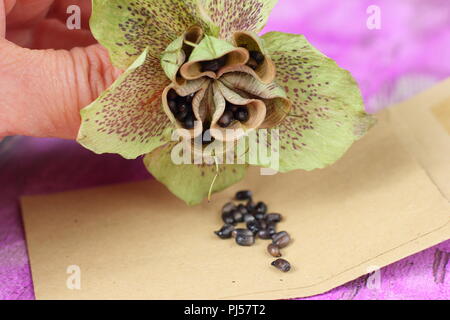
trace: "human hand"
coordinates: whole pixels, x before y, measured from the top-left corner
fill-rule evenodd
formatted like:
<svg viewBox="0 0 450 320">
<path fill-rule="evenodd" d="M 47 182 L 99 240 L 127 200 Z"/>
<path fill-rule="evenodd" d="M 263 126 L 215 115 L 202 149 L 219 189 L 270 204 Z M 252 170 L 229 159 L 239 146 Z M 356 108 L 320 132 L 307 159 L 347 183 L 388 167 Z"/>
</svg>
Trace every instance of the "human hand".
<svg viewBox="0 0 450 320">
<path fill-rule="evenodd" d="M 0 0 L 0 138 L 7 135 L 24 135 L 40 137 L 55 137 L 72 139 L 76 137 L 81 122 L 79 111 L 99 96 L 121 73 L 111 65 L 106 49 L 97 44 L 89 29 L 88 21 L 91 11 L 91 0 Z M 66 13 L 67 7 L 74 4 L 79 5 L 82 13 L 82 30 L 69 30 L 66 25 L 66 19 L 70 16 Z"/>
</svg>

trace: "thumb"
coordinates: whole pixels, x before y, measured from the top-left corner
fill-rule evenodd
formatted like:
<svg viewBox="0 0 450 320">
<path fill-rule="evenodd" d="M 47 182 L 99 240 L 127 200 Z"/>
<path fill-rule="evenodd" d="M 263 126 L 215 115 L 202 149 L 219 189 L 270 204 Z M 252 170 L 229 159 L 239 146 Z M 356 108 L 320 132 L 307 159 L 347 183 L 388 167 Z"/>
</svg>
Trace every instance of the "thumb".
<svg viewBox="0 0 450 320">
<path fill-rule="evenodd" d="M 84 48 L 75 48 L 71 50 L 30 50 L 19 47 L 3 39 L 0 39 L 0 89 L 1 93 L 0 104 L 0 136 L 19 134 L 40 137 L 55 137 L 72 139 L 76 137 L 81 122 L 79 110 L 93 101 L 119 76 L 120 72 L 111 65 L 107 51 L 99 45 L 94 45 Z"/>
</svg>

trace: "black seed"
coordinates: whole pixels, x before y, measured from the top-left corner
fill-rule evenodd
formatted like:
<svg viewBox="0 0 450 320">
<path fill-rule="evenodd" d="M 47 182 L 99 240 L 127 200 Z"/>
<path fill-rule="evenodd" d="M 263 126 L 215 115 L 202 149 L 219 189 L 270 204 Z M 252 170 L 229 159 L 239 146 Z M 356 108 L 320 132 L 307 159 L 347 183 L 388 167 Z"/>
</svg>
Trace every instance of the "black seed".
<svg viewBox="0 0 450 320">
<path fill-rule="evenodd" d="M 182 102 L 178 104 L 177 108 L 180 113 L 185 111 L 189 111 L 191 108 L 192 107 L 188 104 L 184 102 Z"/>
<path fill-rule="evenodd" d="M 225 224 L 220 230 L 214 232 L 216 235 L 223 239 L 226 239 L 231 238 L 231 235 L 234 229 L 234 226 L 229 224 Z"/>
<path fill-rule="evenodd" d="M 258 64 L 255 59 L 251 58 L 250 58 L 248 62 L 247 63 L 247 64 L 251 69 L 256 70 L 258 66 Z"/>
<path fill-rule="evenodd" d="M 169 101 L 170 100 L 175 100 L 178 96 L 178 95 L 175 90 L 170 90 L 167 95 Z"/>
<path fill-rule="evenodd" d="M 265 221 L 269 223 L 275 223 L 280 222 L 282 218 L 281 214 L 275 213 L 270 213 L 265 216 Z"/>
<path fill-rule="evenodd" d="M 254 234 L 259 233 L 257 232 L 263 229 L 260 223 L 261 222 L 254 220 L 256 221 L 248 221 L 246 225 L 248 230 L 249 230 Z"/>
<path fill-rule="evenodd" d="M 236 193 L 235 198 L 237 200 L 250 200 L 252 197 L 252 192 L 248 190 L 243 190 Z"/>
<path fill-rule="evenodd" d="M 219 120 L 218 123 L 220 127 L 225 128 L 229 126 L 233 121 L 234 120 L 233 115 L 231 111 L 225 111 L 224 113 Z"/>
<path fill-rule="evenodd" d="M 264 55 L 261 52 L 257 51 L 250 51 L 250 57 L 255 60 L 257 64 L 261 64 L 265 59 Z"/>
<path fill-rule="evenodd" d="M 227 213 L 231 212 L 236 209 L 236 207 L 233 202 L 229 202 L 225 204 L 222 208 L 222 213 Z"/>
<path fill-rule="evenodd" d="M 237 223 L 234 221 L 234 217 L 232 212 L 225 212 L 223 213 L 222 214 L 222 220 L 223 220 L 225 224 L 233 224 L 233 225 Z"/>
<path fill-rule="evenodd" d="M 275 234 L 277 233 L 276 228 L 276 224 L 274 223 L 268 223 L 266 230 L 267 230 L 271 237 Z"/>
<path fill-rule="evenodd" d="M 225 65 L 227 58 L 226 56 L 214 60 L 201 62 L 201 71 L 204 72 L 205 72 L 209 71 L 216 72 Z"/>
<path fill-rule="evenodd" d="M 192 103 L 193 99 L 195 95 L 195 93 L 193 93 L 185 97 L 186 102 L 188 103 Z"/>
<path fill-rule="evenodd" d="M 263 230 L 259 230 L 257 234 L 259 238 L 266 240 L 271 239 L 271 235 L 268 229 L 261 229 Z"/>
<path fill-rule="evenodd" d="M 249 117 L 249 113 L 247 107 L 240 107 L 234 114 L 234 118 L 239 121 L 244 123 L 248 121 Z"/>
<path fill-rule="evenodd" d="M 288 233 L 284 231 L 282 231 L 277 233 L 272 236 L 272 243 L 277 245 L 281 248 L 282 248 L 286 247 L 289 243 L 291 239 Z"/>
<path fill-rule="evenodd" d="M 188 114 L 186 118 L 184 120 L 184 128 L 189 130 L 194 128 L 195 124 L 195 118 L 193 114 Z"/>
<path fill-rule="evenodd" d="M 244 215 L 244 222 L 246 222 L 246 223 L 251 221 L 255 221 L 255 217 L 252 215 L 248 213 Z"/>
<path fill-rule="evenodd" d="M 265 214 L 263 213 L 255 213 L 254 215 L 257 220 L 263 220 L 265 218 Z"/>
<path fill-rule="evenodd" d="M 272 262 L 271 265 L 275 267 L 281 271 L 284 272 L 288 272 L 291 268 L 291 266 L 289 262 L 285 260 L 280 258 Z"/>
<path fill-rule="evenodd" d="M 175 114 L 178 112 L 177 105 L 175 101 L 173 100 L 169 100 L 168 103 L 169 108 L 172 113 Z"/>
<path fill-rule="evenodd" d="M 179 121 L 183 122 L 186 117 L 188 116 L 189 112 L 189 110 L 185 110 L 183 111 L 179 111 L 175 116 L 175 118 Z"/>
<path fill-rule="evenodd" d="M 246 207 L 248 211 L 248 212 L 252 213 L 255 209 L 256 205 L 254 201 L 250 198 L 247 202 Z"/>
<path fill-rule="evenodd" d="M 255 213 L 258 214 L 256 213 L 266 214 L 267 212 L 267 205 L 263 202 L 258 202 L 255 208 Z"/>
<path fill-rule="evenodd" d="M 234 113 L 238 110 L 240 106 L 233 104 L 227 101 L 226 104 L 226 109 L 229 110 Z"/>
<path fill-rule="evenodd" d="M 234 237 L 241 236 L 253 236 L 253 234 L 250 230 L 241 228 L 237 228 L 239 229 L 235 229 L 232 233 L 233 238 Z"/>
<path fill-rule="evenodd" d="M 273 257 L 280 257 L 282 256 L 280 250 L 280 248 L 276 245 L 271 243 L 271 244 L 268 245 L 267 250 Z"/>
<path fill-rule="evenodd" d="M 242 246 L 250 246 L 254 244 L 255 242 L 255 238 L 253 235 L 241 234 L 237 234 L 236 237 L 236 243 Z"/>
<path fill-rule="evenodd" d="M 234 221 L 240 223 L 238 222 L 242 222 L 244 221 L 244 217 L 243 213 L 238 210 L 234 210 L 233 213 L 233 215 Z"/>
<path fill-rule="evenodd" d="M 237 207 L 237 211 L 238 209 L 243 215 L 248 213 L 248 211 L 245 205 L 241 204 L 240 203 Z"/>
</svg>

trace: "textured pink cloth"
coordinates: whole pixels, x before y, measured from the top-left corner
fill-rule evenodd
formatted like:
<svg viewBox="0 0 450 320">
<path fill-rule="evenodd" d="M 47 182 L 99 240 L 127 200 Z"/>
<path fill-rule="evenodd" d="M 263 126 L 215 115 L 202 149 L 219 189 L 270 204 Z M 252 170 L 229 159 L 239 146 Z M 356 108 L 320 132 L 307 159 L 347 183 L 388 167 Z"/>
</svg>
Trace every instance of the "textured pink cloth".
<svg viewBox="0 0 450 320">
<path fill-rule="evenodd" d="M 301 0 L 280 0 L 265 30 L 298 33 L 303 34 L 324 53 L 334 59 L 343 67 L 351 71 L 359 82 L 369 110 L 373 111 L 384 106 L 374 98 L 391 94 L 395 84 L 400 78 L 413 75 L 423 75 L 437 81 L 450 75 L 450 4 L 448 0 Z M 140 160 L 128 161 L 114 155 L 95 155 L 70 141 L 16 137 L 0 143 L 0 299 L 34 299 L 33 289 L 20 214 L 19 195 L 49 193 L 134 180 L 148 179 L 148 175 Z M 327 293 L 307 299 L 450 299 L 449 270 L 450 240 L 381 269 L 381 287 L 366 286 L 368 276 L 362 277 Z M 370 30 L 366 27 L 367 9 L 371 5 L 378 5 L 381 10 L 381 30 Z"/>
</svg>

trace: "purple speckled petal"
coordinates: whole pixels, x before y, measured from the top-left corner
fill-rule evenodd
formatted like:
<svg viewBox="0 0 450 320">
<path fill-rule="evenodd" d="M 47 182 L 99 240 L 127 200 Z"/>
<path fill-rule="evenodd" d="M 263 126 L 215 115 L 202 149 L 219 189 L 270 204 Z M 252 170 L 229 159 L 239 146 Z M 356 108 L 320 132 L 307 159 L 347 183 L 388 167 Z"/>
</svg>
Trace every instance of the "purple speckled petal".
<svg viewBox="0 0 450 320">
<path fill-rule="evenodd" d="M 339 68 L 335 62 L 325 56 L 312 46 L 303 36 L 276 32 L 271 32 L 264 35 L 265 47 L 274 62 L 277 69 L 276 81 L 285 91 L 292 104 L 292 109 L 280 125 L 276 127 L 279 131 L 280 149 L 280 173 L 298 169 L 311 170 L 325 167 L 339 159 L 356 140 L 363 136 L 373 123 L 372 117 L 365 113 L 362 98 L 358 87 L 350 73 L 343 69 Z"/>
<path fill-rule="evenodd" d="M 203 0 L 199 0 L 203 9 L 201 11 L 206 13 L 212 21 L 212 23 L 220 28 L 219 34 L 221 38 L 227 39 L 231 39 L 234 32 L 241 31 L 250 31 L 258 33 L 263 29 L 272 10 L 278 1 L 278 0 Z"/>
<path fill-rule="evenodd" d="M 164 88 L 169 82 L 162 69 L 159 60 L 152 57 L 145 51 L 125 73 L 106 91 L 95 101 L 81 111 L 82 122 L 77 141 L 85 147 L 97 153 L 117 153 L 126 158 L 135 158 L 149 152 L 165 143 L 170 138 L 165 135 L 171 128 L 169 119 L 162 109 L 161 103 L 161 96 Z"/>
</svg>

